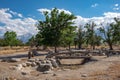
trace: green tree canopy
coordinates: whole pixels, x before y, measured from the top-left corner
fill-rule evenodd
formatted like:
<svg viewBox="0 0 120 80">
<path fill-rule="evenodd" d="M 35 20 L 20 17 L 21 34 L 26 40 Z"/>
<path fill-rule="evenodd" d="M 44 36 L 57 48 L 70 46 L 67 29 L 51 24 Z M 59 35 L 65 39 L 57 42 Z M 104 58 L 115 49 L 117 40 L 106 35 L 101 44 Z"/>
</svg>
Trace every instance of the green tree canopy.
<svg viewBox="0 0 120 80">
<path fill-rule="evenodd" d="M 79 26 L 77 32 L 76 36 L 77 34 L 76 38 L 77 37 L 78 48 L 81 49 L 82 47 L 82 45 L 85 41 L 85 32 L 82 27 L 83 26 Z"/>
<path fill-rule="evenodd" d="M 104 35 L 102 35 L 104 38 L 104 43 L 105 41 L 108 45 L 110 50 L 113 50 L 113 44 L 115 44 L 120 41 L 120 20 L 116 18 L 114 19 L 116 23 L 112 23 L 107 25 L 108 26 L 105 26 L 101 24 L 101 28 L 100 26 L 99 31 Z"/>
<path fill-rule="evenodd" d="M 16 45 L 17 40 L 17 36 L 16 32 L 10 31 L 12 32 L 7 31 L 4 35 L 4 39 L 7 45 L 12 46 Z"/>
<path fill-rule="evenodd" d="M 55 48 L 55 53 L 56 51 L 56 47 L 60 45 L 61 41 L 62 34 L 63 34 L 62 32 L 71 25 L 73 24 L 73 21 L 72 20 L 76 18 L 73 14 L 66 14 L 64 11 L 60 12 L 58 12 L 60 11 L 56 9 L 58 8 L 54 8 L 51 12 L 50 14 L 46 11 L 45 13 L 44 11 L 45 21 L 39 21 L 37 26 L 39 30 L 39 33 L 42 37 L 42 43 L 47 46 L 54 46 Z"/>
</svg>

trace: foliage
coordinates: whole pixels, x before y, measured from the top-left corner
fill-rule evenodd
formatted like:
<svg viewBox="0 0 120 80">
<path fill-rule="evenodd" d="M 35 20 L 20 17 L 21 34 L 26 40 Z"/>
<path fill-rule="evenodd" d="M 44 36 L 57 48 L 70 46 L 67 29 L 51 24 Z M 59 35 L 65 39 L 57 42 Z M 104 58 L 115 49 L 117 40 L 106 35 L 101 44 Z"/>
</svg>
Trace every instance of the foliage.
<svg viewBox="0 0 120 80">
<path fill-rule="evenodd" d="M 74 26 L 75 27 L 71 26 L 68 26 L 68 28 L 64 30 L 63 30 L 61 39 L 61 43 L 63 46 L 67 46 L 68 44 L 69 47 L 69 51 L 70 49 L 70 45 L 74 43 L 74 39 L 76 32 L 75 34 L 76 27 Z"/>
<path fill-rule="evenodd" d="M 76 36 L 77 34 L 76 38 L 77 38 L 78 47 L 79 49 L 82 48 L 82 45 L 85 41 L 85 32 L 82 28 L 82 26 L 79 26 L 78 30 Z"/>
<path fill-rule="evenodd" d="M 113 44 L 115 44 L 120 41 L 120 36 L 119 38 L 120 34 L 120 23 L 119 19 L 116 18 L 114 19 L 116 23 L 107 24 L 109 25 L 106 27 L 102 25 L 101 24 L 101 28 L 99 28 L 99 31 L 103 34 L 104 38 L 104 42 L 106 42 L 109 46 L 110 50 L 113 50 Z"/>
<path fill-rule="evenodd" d="M 10 46 L 14 46 L 17 40 L 17 38 L 16 40 L 17 34 L 15 32 L 11 31 L 12 32 L 7 31 L 4 35 L 5 42 Z"/>
<path fill-rule="evenodd" d="M 8 31 L 4 34 L 4 38 L 2 39 L 0 39 L 0 45 L 3 46 L 16 46 L 21 45 L 19 46 L 24 45 L 22 41 L 18 39 L 17 40 L 17 36 L 16 32 L 12 31 L 10 31 L 12 32 Z"/>
<path fill-rule="evenodd" d="M 94 30 L 96 25 L 93 21 L 90 25 L 90 23 L 88 23 L 85 25 L 86 31 L 86 44 L 89 44 L 94 47 L 93 48 L 94 50 L 95 42 L 95 30 Z"/>
<path fill-rule="evenodd" d="M 56 9 L 58 8 L 54 8 L 51 12 L 50 14 L 46 11 L 45 13 L 44 11 L 45 21 L 39 21 L 39 22 L 37 26 L 39 30 L 39 33 L 37 34 L 40 34 L 42 38 L 42 41 L 43 45 L 49 46 L 53 46 L 55 47 L 55 51 L 56 51 L 56 47 L 60 45 L 61 43 L 61 38 L 63 34 L 64 30 L 65 32 L 67 28 L 73 24 L 72 20 L 76 18 L 74 15 L 70 14 L 66 14 L 64 11 L 60 12 Z"/>
<path fill-rule="evenodd" d="M 36 45 L 35 41 L 35 37 L 33 36 L 28 40 L 27 45 L 30 45 L 31 47 Z"/>
</svg>

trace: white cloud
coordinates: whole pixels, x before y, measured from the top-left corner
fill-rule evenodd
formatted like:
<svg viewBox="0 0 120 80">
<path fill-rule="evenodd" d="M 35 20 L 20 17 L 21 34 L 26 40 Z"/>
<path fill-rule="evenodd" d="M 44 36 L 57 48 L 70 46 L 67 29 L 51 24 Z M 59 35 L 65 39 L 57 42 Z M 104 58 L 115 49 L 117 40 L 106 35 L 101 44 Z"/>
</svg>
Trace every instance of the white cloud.
<svg viewBox="0 0 120 80">
<path fill-rule="evenodd" d="M 93 7 L 93 8 L 98 6 L 98 4 L 96 3 L 90 6 Z"/>
<path fill-rule="evenodd" d="M 1 36 L 7 31 L 15 31 L 17 34 L 19 36 L 29 34 L 27 35 L 28 37 L 31 33 L 31 35 L 35 35 L 37 32 L 37 27 L 36 29 L 35 25 L 37 21 L 37 20 L 34 19 L 29 17 L 25 18 L 25 17 L 12 18 L 15 17 L 13 16 L 17 14 L 17 15 L 21 13 L 14 12 L 12 11 L 8 8 L 6 9 L 0 9 L 0 36 Z M 99 17 L 85 18 L 79 15 L 78 14 L 76 19 L 74 19 L 75 25 L 79 27 L 80 25 L 84 25 L 89 22 L 93 22 L 91 21 L 95 22 L 95 24 L 99 25 L 97 26 L 98 28 L 101 23 L 104 25 L 108 24 L 106 23 L 110 23 L 114 22 L 114 19 L 112 18 L 119 17 L 120 19 L 120 13 L 114 12 L 107 12 L 103 13 L 103 16 Z M 66 13 L 71 14 L 71 12 L 67 10 L 63 9 L 59 9 L 59 13 L 60 11 L 64 11 Z M 46 10 L 50 12 L 52 10 L 46 9 L 38 9 L 38 11 L 42 12 L 46 11 Z M 19 16 L 23 16 L 21 15 L 23 14 L 19 15 Z M 23 38 L 27 38 L 25 37 L 27 36 L 23 37 Z"/>
<path fill-rule="evenodd" d="M 52 10 L 55 8 L 49 9 L 43 8 L 41 9 L 37 9 L 37 11 L 38 11 L 43 14 L 43 13 L 47 11 L 49 14 L 51 11 Z M 69 11 L 64 9 L 58 9 L 59 12 L 62 12 L 63 11 L 68 14 L 73 14 Z"/>
<path fill-rule="evenodd" d="M 113 10 L 116 11 L 120 10 L 120 8 L 119 4 L 114 4 Z"/>
<path fill-rule="evenodd" d="M 37 21 L 38 20 L 33 19 L 28 17 L 28 18 L 23 17 L 22 14 L 15 12 L 14 12 L 9 9 L 0 9 L 0 23 L 2 23 L 0 25 L 0 35 L 1 33 L 0 37 L 1 36 L 7 31 L 15 31 L 16 32 L 18 36 L 23 36 L 21 35 L 29 34 L 33 35 L 37 33 L 37 29 L 36 31 L 37 27 L 36 29 L 35 25 Z M 13 18 L 16 14 L 18 17 L 19 18 Z M 3 24 L 5 25 L 1 25 L 2 24 Z"/>
<path fill-rule="evenodd" d="M 36 10 L 42 13 L 42 14 L 47 11 L 49 13 L 52 11 L 50 10 L 45 8 L 43 9 L 38 9 Z"/>
<path fill-rule="evenodd" d="M 12 15 L 17 16 L 22 18 L 23 17 L 22 14 L 15 12 L 11 10 L 9 11 Z"/>
<path fill-rule="evenodd" d="M 64 9 L 58 9 L 60 13 L 61 12 L 63 11 L 67 14 L 73 14 L 69 11 Z"/>
<path fill-rule="evenodd" d="M 97 26 L 98 28 L 100 24 L 106 25 L 110 23 L 114 22 L 114 18 L 117 17 L 119 17 L 120 19 L 120 13 L 114 12 L 106 12 L 102 14 L 104 15 L 100 17 L 97 17 L 85 18 L 79 15 L 76 16 L 77 18 L 73 20 L 75 23 L 75 25 L 79 27 L 80 25 L 84 25 L 89 22 L 95 22 L 95 23 Z M 59 12 L 64 11 L 65 13 L 72 14 L 70 11 L 63 9 L 59 9 L 58 8 Z M 46 11 L 50 12 L 52 10 L 48 9 L 39 9 L 39 10 L 42 14 L 45 10 Z M 95 7 L 99 5 L 96 3 L 91 7 Z M 116 3 L 116 5 L 117 5 L 117 4 Z"/>
<path fill-rule="evenodd" d="M 118 8 L 113 8 L 113 10 L 118 11 L 120 8 L 116 7 Z"/>
<path fill-rule="evenodd" d="M 116 7 L 117 7 L 120 5 L 118 4 L 113 5 Z"/>
<path fill-rule="evenodd" d="M 115 22 L 114 21 L 114 19 L 115 17 L 120 18 L 120 13 L 111 12 L 107 12 L 103 13 L 103 16 L 99 17 L 85 18 L 84 18 L 80 16 L 77 16 L 77 19 L 73 20 L 75 21 L 75 25 L 77 26 L 84 25 L 89 22 L 93 22 L 97 25 L 96 28 L 97 28 L 101 25 L 99 24 L 107 25 L 107 24 Z"/>
<path fill-rule="evenodd" d="M 109 18 L 120 17 L 120 13 L 114 12 L 107 12 L 103 14 L 105 17 Z"/>
<path fill-rule="evenodd" d="M 19 17 L 23 17 L 22 14 L 18 14 Z"/>
</svg>

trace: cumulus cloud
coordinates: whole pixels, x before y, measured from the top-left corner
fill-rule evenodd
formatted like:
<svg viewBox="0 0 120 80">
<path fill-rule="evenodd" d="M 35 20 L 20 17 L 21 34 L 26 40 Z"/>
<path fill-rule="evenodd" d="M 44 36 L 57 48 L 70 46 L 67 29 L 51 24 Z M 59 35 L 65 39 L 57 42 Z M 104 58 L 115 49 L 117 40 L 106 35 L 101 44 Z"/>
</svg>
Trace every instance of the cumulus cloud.
<svg viewBox="0 0 120 80">
<path fill-rule="evenodd" d="M 98 4 L 96 3 L 90 6 L 93 7 L 93 8 L 98 6 Z"/>
<path fill-rule="evenodd" d="M 77 18 L 73 20 L 75 23 L 74 25 L 80 27 L 78 26 L 85 25 L 86 23 L 93 22 L 98 26 L 96 26 L 97 28 L 101 25 L 100 24 L 106 25 L 110 23 L 113 23 L 114 21 L 114 19 L 115 17 L 120 18 L 120 13 L 114 12 L 104 12 L 103 15 L 104 16 L 98 17 L 85 18 L 79 15 L 76 16 Z M 39 12 L 43 13 L 44 11 L 48 11 L 50 14 L 51 10 L 49 9 L 45 9 L 47 8 L 43 9 L 38 9 Z M 72 14 L 70 11 L 63 9 L 59 9 L 58 8 L 59 12 L 64 11 L 65 13 Z M 99 5 L 96 3 L 90 7 L 95 7 Z M 117 6 L 118 6 L 118 4 L 114 5 Z"/>
<path fill-rule="evenodd" d="M 34 35 L 38 32 L 36 27 L 35 26 L 35 25 L 37 22 L 38 21 L 32 18 L 28 17 L 27 18 L 22 16 L 22 14 L 18 13 L 13 11 L 8 8 L 4 8 L 6 9 L 0 9 L 0 36 L 4 36 L 2 35 L 7 31 L 14 31 L 16 32 L 18 36 L 20 36 L 24 35 L 25 36 L 21 38 L 28 38 L 28 36 L 33 35 Z M 79 15 L 76 16 L 77 18 L 73 20 L 75 23 L 75 25 L 79 27 L 80 25 L 84 25 L 89 22 L 95 22 L 95 23 L 97 26 L 98 28 L 101 23 L 104 25 L 106 25 L 106 24 L 114 22 L 114 19 L 115 17 L 120 18 L 120 13 L 114 12 L 105 12 L 101 17 L 97 17 L 85 18 Z M 49 9 L 38 9 L 39 12 L 43 13 L 44 11 L 48 11 L 50 14 L 51 10 Z M 68 14 L 73 14 L 69 11 L 64 9 L 59 9 L 59 12 L 63 11 Z M 17 18 L 15 17 L 14 19 L 14 16 L 18 16 Z"/>
<path fill-rule="evenodd" d="M 18 36 L 23 36 L 21 35 L 29 34 L 33 35 L 37 33 L 37 29 L 36 31 L 37 27 L 36 29 L 35 25 L 37 21 L 38 20 L 33 19 L 28 17 L 28 18 L 23 17 L 22 14 L 12 11 L 8 8 L 6 9 L 7 8 L 3 9 L 0 9 L 0 33 L 1 35 L 0 36 L 4 36 L 2 35 L 7 31 L 15 31 L 16 32 Z M 18 16 L 18 18 L 14 18 L 14 16 Z M 1 25 L 2 24 L 4 25 Z"/>
<path fill-rule="evenodd" d="M 74 20 L 76 26 L 84 25 L 89 22 L 94 22 L 97 26 L 96 27 L 97 29 L 100 25 L 101 24 L 106 25 L 114 22 L 114 19 L 115 17 L 120 18 L 120 13 L 110 12 L 106 12 L 102 14 L 104 15 L 100 17 L 99 17 L 85 18 L 78 15 L 77 17 L 78 18 Z"/>
<path fill-rule="evenodd" d="M 55 8 L 49 9 L 43 8 L 41 9 L 37 9 L 37 11 L 38 11 L 43 14 L 43 13 L 47 11 L 49 14 L 51 11 L 52 10 Z M 59 13 L 63 11 L 68 14 L 73 14 L 68 10 L 62 9 L 58 9 Z"/>
</svg>

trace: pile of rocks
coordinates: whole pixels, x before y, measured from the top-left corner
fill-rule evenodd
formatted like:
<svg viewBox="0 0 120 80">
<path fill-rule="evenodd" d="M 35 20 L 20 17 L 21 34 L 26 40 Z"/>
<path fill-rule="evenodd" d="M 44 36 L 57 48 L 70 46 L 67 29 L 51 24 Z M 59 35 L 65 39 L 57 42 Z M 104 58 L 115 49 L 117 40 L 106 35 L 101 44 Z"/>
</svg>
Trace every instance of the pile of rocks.
<svg viewBox="0 0 120 80">
<path fill-rule="evenodd" d="M 55 59 L 47 59 L 43 60 L 39 59 L 29 59 L 29 60 L 23 63 L 19 64 L 17 64 L 14 68 L 14 69 L 19 70 L 21 70 L 27 67 L 30 67 L 35 68 L 35 69 L 44 73 L 48 73 L 53 69 L 58 67 L 58 64 Z"/>
</svg>

